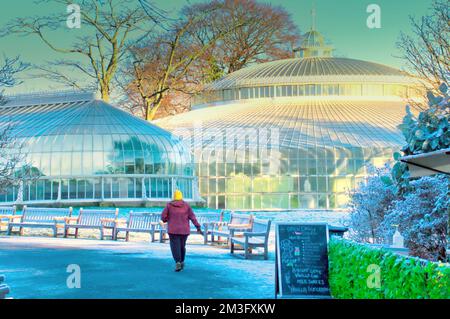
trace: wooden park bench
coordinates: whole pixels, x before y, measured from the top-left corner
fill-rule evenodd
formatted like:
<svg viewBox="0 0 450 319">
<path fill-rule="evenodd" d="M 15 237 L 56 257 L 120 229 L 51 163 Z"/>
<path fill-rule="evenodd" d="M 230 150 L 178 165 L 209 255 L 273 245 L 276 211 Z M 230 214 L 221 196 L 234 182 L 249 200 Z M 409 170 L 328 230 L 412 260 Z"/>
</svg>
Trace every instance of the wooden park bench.
<svg viewBox="0 0 450 319">
<path fill-rule="evenodd" d="M 214 242 L 215 239 L 214 236 L 217 236 L 219 241 L 221 236 L 227 238 L 227 242 L 231 237 L 233 237 L 236 232 L 240 232 L 249 231 L 252 229 L 253 215 L 249 214 L 241 214 L 232 212 L 229 223 L 223 222 L 215 223 L 214 227 L 211 231 L 211 242 Z"/>
<path fill-rule="evenodd" d="M 201 226 L 201 229 L 203 233 L 203 239 L 205 245 L 208 241 L 208 236 L 211 232 L 215 224 L 223 222 L 223 212 L 217 213 L 208 212 L 210 213 L 195 213 L 198 222 Z M 167 233 L 167 223 L 160 223 L 154 227 L 160 231 L 160 242 L 162 242 L 163 234 L 164 232 Z M 198 234 L 197 230 L 194 224 L 189 220 L 190 230 L 190 234 Z M 159 219 L 161 219 L 160 216 L 159 214 Z"/>
<path fill-rule="evenodd" d="M 121 226 L 120 222 L 116 225 L 114 239 L 117 240 L 119 232 L 126 232 L 125 239 L 127 241 L 129 241 L 129 233 L 131 232 L 146 233 L 150 234 L 152 243 L 155 241 L 155 232 L 160 232 L 160 237 L 162 242 L 162 235 L 160 231 L 165 232 L 156 226 L 159 224 L 160 218 L 160 214 L 144 212 L 136 212 L 130 211 L 128 218 L 125 225 Z"/>
<path fill-rule="evenodd" d="M 14 215 L 11 220 L 8 224 L 8 236 L 12 233 L 14 227 L 19 227 L 19 234 L 23 236 L 23 228 L 49 228 L 53 230 L 54 237 L 57 237 L 58 233 L 58 229 L 64 229 L 64 223 L 66 219 L 71 217 L 72 211 L 72 207 L 68 208 L 42 208 L 30 207 L 24 206 L 23 210 L 22 215 Z M 18 219 L 21 221 L 14 221 Z"/>
<path fill-rule="evenodd" d="M 211 234 L 211 236 L 215 225 L 223 222 L 223 215 L 224 215 L 223 211 L 219 213 L 195 213 L 197 220 L 201 226 L 201 229 L 203 233 L 204 243 L 205 244 L 207 244 L 208 240 L 208 235 Z M 198 234 L 196 228 L 191 221 L 190 226 L 190 233 L 193 234 Z"/>
<path fill-rule="evenodd" d="M 0 299 L 6 299 L 6 296 L 10 291 L 9 287 L 5 284 L 4 285 L 5 277 L 4 275 L 0 275 Z"/>
<path fill-rule="evenodd" d="M 264 248 L 264 259 L 268 260 L 268 241 L 270 230 L 271 220 L 254 219 L 252 225 L 252 230 L 243 232 L 242 236 L 235 236 L 231 237 L 230 242 L 230 251 L 232 255 L 234 252 L 235 244 L 243 246 L 245 254 L 245 259 L 248 259 L 252 249 L 260 247 Z"/>
<path fill-rule="evenodd" d="M 10 206 L 12 207 L 6 206 L 2 206 L 4 207 L 0 207 L 0 232 L 3 225 L 4 226 L 8 227 L 9 222 L 16 214 L 16 206 Z"/>
<path fill-rule="evenodd" d="M 76 217 L 66 218 L 65 229 L 64 237 L 75 236 L 75 238 L 78 238 L 78 233 L 79 229 L 98 229 L 100 232 L 100 239 L 103 240 L 105 236 L 105 230 L 111 230 L 111 238 L 114 238 L 115 234 L 115 227 L 116 227 L 119 210 L 117 207 L 115 210 L 108 210 L 86 209 L 80 208 L 79 215 Z M 76 229 L 74 233 L 70 234 L 70 228 Z"/>
</svg>

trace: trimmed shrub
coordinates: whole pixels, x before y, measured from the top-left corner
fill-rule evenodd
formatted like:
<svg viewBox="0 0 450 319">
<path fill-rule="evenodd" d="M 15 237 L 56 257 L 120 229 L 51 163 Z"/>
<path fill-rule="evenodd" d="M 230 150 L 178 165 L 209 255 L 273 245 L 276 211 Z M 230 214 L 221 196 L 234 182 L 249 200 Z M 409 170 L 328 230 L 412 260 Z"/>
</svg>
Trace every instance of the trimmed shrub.
<svg viewBox="0 0 450 319">
<path fill-rule="evenodd" d="M 450 299 L 450 268 L 447 264 L 430 262 L 412 257 L 401 256 L 382 249 L 371 248 L 366 245 L 358 244 L 344 240 L 333 238 L 329 244 L 329 281 L 332 297 L 340 299 L 426 299 Z M 375 278 L 379 269 L 379 283 Z"/>
</svg>

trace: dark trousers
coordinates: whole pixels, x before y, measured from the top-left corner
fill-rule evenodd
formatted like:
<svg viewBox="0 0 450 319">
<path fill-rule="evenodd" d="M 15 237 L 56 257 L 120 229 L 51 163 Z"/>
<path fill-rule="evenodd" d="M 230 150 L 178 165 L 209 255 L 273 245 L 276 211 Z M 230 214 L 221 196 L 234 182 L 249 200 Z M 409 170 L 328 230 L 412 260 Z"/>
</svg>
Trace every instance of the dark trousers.
<svg viewBox="0 0 450 319">
<path fill-rule="evenodd" d="M 171 252 L 172 252 L 173 259 L 177 262 L 184 262 L 185 258 L 186 250 L 186 248 L 185 248 L 188 235 L 169 234 Z"/>
</svg>

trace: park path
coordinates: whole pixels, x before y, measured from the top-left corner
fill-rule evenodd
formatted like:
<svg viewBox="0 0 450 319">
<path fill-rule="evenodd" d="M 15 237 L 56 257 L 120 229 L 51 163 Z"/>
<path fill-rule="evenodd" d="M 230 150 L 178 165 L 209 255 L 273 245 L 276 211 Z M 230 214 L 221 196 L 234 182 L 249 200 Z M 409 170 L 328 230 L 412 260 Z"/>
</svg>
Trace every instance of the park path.
<svg viewBox="0 0 450 319">
<path fill-rule="evenodd" d="M 245 260 L 230 255 L 227 249 L 189 243 L 185 271 L 175 274 L 168 244 L 141 242 L 118 242 L 87 239 L 70 239 L 39 237 L 12 237 L 0 236 L 0 272 L 6 275 L 11 291 L 10 296 L 17 299 L 24 298 L 273 298 L 274 290 L 274 256 L 272 252 L 268 261 L 260 260 Z M 66 279 L 70 274 L 65 271 L 70 264 L 80 265 L 81 274 L 81 288 L 68 289 Z"/>
</svg>

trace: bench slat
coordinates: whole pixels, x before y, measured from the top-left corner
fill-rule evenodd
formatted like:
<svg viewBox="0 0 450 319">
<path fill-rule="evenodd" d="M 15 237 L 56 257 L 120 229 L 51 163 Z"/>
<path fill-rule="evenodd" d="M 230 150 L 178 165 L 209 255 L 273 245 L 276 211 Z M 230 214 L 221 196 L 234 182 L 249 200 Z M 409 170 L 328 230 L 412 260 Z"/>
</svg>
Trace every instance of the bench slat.
<svg viewBox="0 0 450 319">
<path fill-rule="evenodd" d="M 89 226 L 101 227 L 102 225 L 102 219 L 115 219 L 117 216 L 117 211 L 115 210 L 80 210 L 80 211 L 77 223 L 78 225 Z"/>
<path fill-rule="evenodd" d="M 14 206 L 10 207 L 4 206 L 0 206 L 0 215 L 15 215 L 16 213 L 16 207 Z"/>
<path fill-rule="evenodd" d="M 38 222 L 47 223 L 54 222 L 55 218 L 60 218 L 71 217 L 72 212 L 72 208 L 46 208 L 26 207 L 25 205 L 23 212 L 21 222 Z"/>
</svg>

